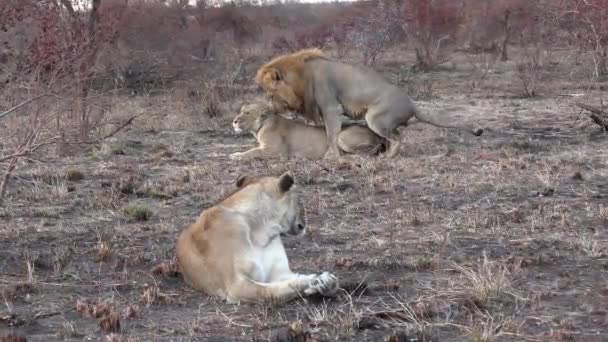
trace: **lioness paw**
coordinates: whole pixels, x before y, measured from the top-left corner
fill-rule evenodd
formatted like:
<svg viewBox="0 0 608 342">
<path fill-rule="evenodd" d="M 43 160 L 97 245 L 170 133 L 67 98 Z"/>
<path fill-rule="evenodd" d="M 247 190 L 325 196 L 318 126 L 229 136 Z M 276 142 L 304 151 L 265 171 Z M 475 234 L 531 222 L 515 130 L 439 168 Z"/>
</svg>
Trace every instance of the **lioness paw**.
<svg viewBox="0 0 608 342">
<path fill-rule="evenodd" d="M 331 296 L 335 295 L 338 289 L 338 278 L 334 275 L 328 272 L 324 272 L 313 279 L 312 279 L 310 288 L 308 289 L 312 293 L 306 293 L 308 294 L 320 293 L 323 296 Z"/>
</svg>

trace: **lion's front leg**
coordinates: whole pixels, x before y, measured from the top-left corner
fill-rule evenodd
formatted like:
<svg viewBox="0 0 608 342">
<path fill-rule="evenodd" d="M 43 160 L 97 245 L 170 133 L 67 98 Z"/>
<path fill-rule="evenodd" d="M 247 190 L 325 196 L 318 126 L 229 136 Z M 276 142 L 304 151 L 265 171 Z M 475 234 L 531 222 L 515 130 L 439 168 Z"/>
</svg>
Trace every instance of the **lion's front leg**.
<svg viewBox="0 0 608 342">
<path fill-rule="evenodd" d="M 325 125 L 325 127 L 327 138 L 328 149 L 324 157 L 326 159 L 337 159 L 341 156 L 341 152 L 338 146 L 338 141 L 337 137 L 342 127 L 342 118 L 345 112 L 343 107 L 329 85 L 325 84 L 320 84 L 315 90 L 315 96 L 317 99 Z"/>
<path fill-rule="evenodd" d="M 257 147 L 244 152 L 236 152 L 229 155 L 230 159 L 235 160 L 243 160 L 255 158 L 261 158 L 265 156 L 266 155 L 266 151 L 261 147 Z"/>
<path fill-rule="evenodd" d="M 273 283 L 278 283 L 286 281 L 289 282 L 297 282 L 302 281 L 308 285 L 303 289 L 304 295 L 310 295 L 318 293 L 324 296 L 334 296 L 338 289 L 338 278 L 330 272 L 325 272 L 314 274 L 299 274 L 288 271 L 282 274 L 275 275 L 271 281 Z"/>
<path fill-rule="evenodd" d="M 342 124 L 338 107 L 334 107 L 333 110 L 328 110 L 323 112 L 327 137 L 328 149 L 324 157 L 326 159 L 338 159 L 342 155 L 341 151 L 338 146 L 338 135 L 341 129 Z M 341 109 L 341 105 L 339 108 Z"/>
<path fill-rule="evenodd" d="M 233 285 L 228 292 L 226 300 L 230 303 L 234 303 L 242 301 L 249 302 L 260 302 L 271 301 L 283 303 L 297 298 L 303 296 L 313 295 L 318 293 L 324 296 L 334 296 L 338 290 L 338 280 L 336 276 L 328 272 L 324 272 L 320 274 L 301 275 L 295 273 L 285 280 L 265 283 L 256 281 L 249 279 L 244 279 Z"/>
</svg>

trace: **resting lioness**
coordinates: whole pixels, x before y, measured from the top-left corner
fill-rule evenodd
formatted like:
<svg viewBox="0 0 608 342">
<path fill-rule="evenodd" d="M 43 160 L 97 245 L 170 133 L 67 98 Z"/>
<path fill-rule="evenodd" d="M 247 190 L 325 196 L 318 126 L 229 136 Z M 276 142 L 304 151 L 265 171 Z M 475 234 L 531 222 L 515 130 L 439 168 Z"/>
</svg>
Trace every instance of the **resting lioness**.
<svg viewBox="0 0 608 342">
<path fill-rule="evenodd" d="M 321 159 L 328 149 L 327 136 L 323 127 L 308 125 L 302 122 L 287 119 L 279 115 L 274 109 L 270 102 L 259 100 L 253 103 L 242 106 L 240 112 L 233 121 L 233 128 L 238 133 L 244 131 L 252 133 L 257 139 L 259 146 L 244 152 L 238 152 L 230 155 L 230 159 L 243 159 L 276 155 L 287 158 L 296 157 L 311 159 Z M 344 153 L 355 153 L 375 155 L 386 150 L 386 141 L 366 127 L 351 122 L 351 125 L 342 129 L 338 135 L 338 146 Z"/>
<path fill-rule="evenodd" d="M 302 295 L 320 294 L 330 296 L 336 293 L 338 286 L 337 277 L 327 272 L 319 274 L 299 274 L 291 272 L 281 239 L 281 235 L 288 234 L 302 236 L 305 232 L 305 215 L 298 188 L 289 172 L 278 177 L 239 176 L 236 182 L 237 189 L 226 198 L 202 213 L 194 223 L 182 232 L 177 242 L 176 251 L 181 273 L 188 284 L 211 295 L 218 296 L 231 303 L 242 301 L 253 302 L 270 300 L 282 302 L 290 300 Z"/>
</svg>

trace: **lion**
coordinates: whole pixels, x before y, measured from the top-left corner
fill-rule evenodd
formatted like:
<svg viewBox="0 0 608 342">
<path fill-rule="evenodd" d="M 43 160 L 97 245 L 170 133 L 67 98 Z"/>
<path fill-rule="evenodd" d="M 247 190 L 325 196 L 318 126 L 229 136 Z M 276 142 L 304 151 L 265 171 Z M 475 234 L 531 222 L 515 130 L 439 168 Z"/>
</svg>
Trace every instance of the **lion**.
<svg viewBox="0 0 608 342">
<path fill-rule="evenodd" d="M 460 129 L 479 137 L 483 133 L 483 129 L 463 124 L 450 124 L 441 122 L 437 119 L 420 112 L 400 87 L 391 83 L 377 72 L 369 68 L 350 64 L 331 59 L 319 49 L 313 48 L 275 57 L 257 70 L 255 81 L 266 93 L 277 111 L 292 110 L 315 122 L 324 121 L 329 147 L 325 157 L 331 159 L 341 155 L 337 142 L 337 136 L 340 130 L 340 122 L 344 116 L 355 119 L 363 117 L 371 130 L 389 141 L 389 149 L 386 155 L 390 159 L 397 154 L 400 145 L 398 127 L 406 127 L 410 118 L 414 117 L 419 121 L 439 127 Z"/>
<path fill-rule="evenodd" d="M 243 105 L 239 114 L 233 119 L 233 128 L 238 133 L 245 131 L 249 132 L 255 136 L 260 145 L 245 152 L 238 152 L 230 155 L 230 159 L 244 159 L 276 155 L 287 158 L 292 156 L 310 159 L 322 159 L 328 148 L 326 132 L 323 127 L 308 125 L 302 122 L 287 119 L 279 115 L 270 102 L 258 99 L 252 103 Z M 355 153 L 375 155 L 386 150 L 386 142 L 368 128 L 360 125 L 355 121 L 349 121 L 343 125 L 349 125 L 338 133 L 338 145 L 342 152 L 353 154 Z"/>
<path fill-rule="evenodd" d="M 181 233 L 176 244 L 176 253 L 180 270 L 186 283 L 194 288 L 210 295 L 222 298 L 229 303 L 274 301 L 285 302 L 306 295 L 319 294 L 325 296 L 333 296 L 338 290 L 338 278 L 329 272 L 317 274 L 299 274 L 291 271 L 281 237 L 287 234 L 298 236 L 305 234 L 306 226 L 305 214 L 300 192 L 291 173 L 286 172 L 278 177 L 242 175 L 236 179 L 236 189 L 215 205 L 203 211 L 195 222 Z"/>
</svg>

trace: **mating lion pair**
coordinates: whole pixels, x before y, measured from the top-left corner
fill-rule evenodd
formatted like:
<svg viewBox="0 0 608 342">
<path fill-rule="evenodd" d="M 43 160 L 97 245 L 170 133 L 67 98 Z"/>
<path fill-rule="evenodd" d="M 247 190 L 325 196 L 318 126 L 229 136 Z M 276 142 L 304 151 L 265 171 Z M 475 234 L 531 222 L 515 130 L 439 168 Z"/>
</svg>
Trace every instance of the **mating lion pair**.
<svg viewBox="0 0 608 342">
<path fill-rule="evenodd" d="M 236 132 L 249 132 L 257 138 L 258 146 L 245 152 L 237 152 L 230 155 L 231 159 L 243 160 L 258 157 L 280 156 L 286 158 L 294 157 L 298 158 L 317 159 L 323 158 L 327 151 L 329 146 L 324 128 L 319 126 L 314 126 L 280 116 L 271 103 L 262 99 L 258 99 L 252 103 L 241 106 L 240 112 L 233 121 L 233 127 Z M 354 122 L 344 123 L 337 137 L 338 146 L 344 153 L 355 153 L 375 155 L 386 150 L 386 141 L 364 126 Z"/>
<path fill-rule="evenodd" d="M 381 139 L 388 141 L 389 145 L 387 157 L 392 158 L 397 154 L 400 143 L 398 128 L 407 126 L 410 119 L 414 117 L 419 121 L 439 127 L 460 129 L 479 137 L 484 130 L 465 124 L 448 124 L 419 111 L 401 88 L 389 82 L 374 70 L 334 60 L 325 55 L 318 49 L 306 49 L 294 53 L 276 57 L 258 69 L 255 80 L 271 100 L 275 112 L 293 111 L 317 123 L 324 122 L 327 148 L 325 158 L 333 159 L 348 151 L 348 144 L 340 144 L 341 136 L 353 136 L 357 139 L 362 139 L 365 146 L 379 146 Z M 363 118 L 367 126 L 353 126 L 343 129 L 345 120 L 355 120 Z M 260 140 L 261 147 L 242 154 L 235 154 L 232 158 L 238 158 L 248 154 L 259 154 L 266 149 Z M 305 130 L 305 126 L 299 125 L 292 128 L 293 134 Z M 283 145 L 290 145 L 290 141 L 286 140 Z M 322 150 L 321 142 L 317 150 Z M 310 134 L 315 137 L 319 134 Z"/>
</svg>

